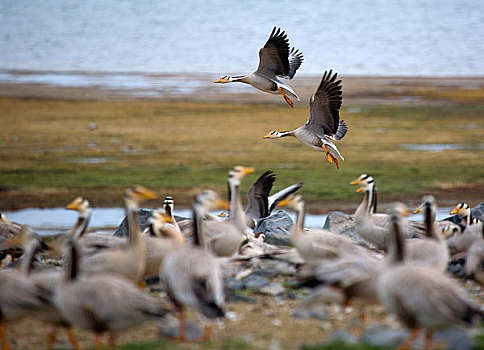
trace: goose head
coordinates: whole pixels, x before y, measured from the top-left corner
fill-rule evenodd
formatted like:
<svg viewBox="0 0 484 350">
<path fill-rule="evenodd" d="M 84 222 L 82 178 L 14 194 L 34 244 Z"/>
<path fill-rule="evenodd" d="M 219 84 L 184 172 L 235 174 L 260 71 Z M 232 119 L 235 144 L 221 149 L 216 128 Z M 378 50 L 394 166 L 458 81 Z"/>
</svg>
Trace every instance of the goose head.
<svg viewBox="0 0 484 350">
<path fill-rule="evenodd" d="M 150 226 L 150 232 L 151 234 L 159 237 L 164 236 L 170 236 L 174 235 L 173 230 L 178 231 L 175 227 L 171 225 L 166 224 L 173 224 L 173 218 L 168 214 L 164 212 L 158 211 L 154 211 L 150 217 L 149 216 L 148 222 Z"/>
<path fill-rule="evenodd" d="M 158 195 L 154 192 L 142 186 L 138 185 L 134 186 L 125 190 L 124 197 L 125 201 L 136 204 L 137 205 L 141 203 L 142 201 L 156 199 Z"/>
<path fill-rule="evenodd" d="M 264 138 L 274 139 L 275 138 L 281 138 L 283 135 L 284 134 L 278 131 L 270 131 L 268 134 L 263 137 Z"/>
<path fill-rule="evenodd" d="M 468 204 L 463 202 L 463 203 L 456 204 L 458 205 L 450 212 L 450 214 L 454 215 L 456 214 L 462 217 L 465 217 L 469 215 L 470 213 L 470 207 Z"/>
<path fill-rule="evenodd" d="M 67 203 L 66 209 L 70 210 L 74 210 L 78 212 L 80 217 L 87 217 L 91 210 L 90 204 L 88 200 L 82 197 L 77 197 L 77 198 L 68 204 Z"/>
<path fill-rule="evenodd" d="M 241 182 L 242 178 L 249 174 L 253 173 L 255 170 L 254 168 L 250 168 L 238 165 L 230 169 L 228 173 L 228 181 L 234 181 L 235 185 L 240 185 L 240 180 Z"/>
<path fill-rule="evenodd" d="M 216 83 L 230 83 L 234 81 L 233 77 L 232 77 L 228 75 L 225 75 L 220 78 L 217 80 L 213 82 Z"/>
<path fill-rule="evenodd" d="M 412 212 L 404 203 L 400 202 L 395 202 L 390 208 L 388 211 L 388 215 L 389 214 L 392 216 L 402 217 L 406 217 L 410 215 Z"/>
<path fill-rule="evenodd" d="M 198 194 L 195 198 L 193 205 L 194 208 L 202 209 L 204 213 L 205 212 L 224 209 L 227 210 L 230 208 L 230 203 L 227 201 L 220 198 L 217 193 L 211 190 L 205 190 Z"/>
<path fill-rule="evenodd" d="M 374 187 L 374 180 L 372 176 L 366 174 L 362 174 L 357 179 L 350 182 L 350 185 L 354 185 L 361 186 L 355 191 L 357 192 L 361 192 L 368 191 L 373 185 Z"/>
<path fill-rule="evenodd" d="M 413 211 L 413 215 L 418 213 L 422 210 L 424 209 L 426 210 L 430 210 L 430 214 L 433 221 L 435 220 L 436 214 L 436 203 L 435 198 L 431 195 L 426 195 L 422 197 L 422 204 L 417 208 Z"/>
<path fill-rule="evenodd" d="M 304 209 L 305 202 L 303 198 L 299 195 L 290 195 L 285 199 L 280 201 L 277 205 L 278 206 L 283 207 L 287 207 L 295 211 L 303 211 Z"/>
</svg>

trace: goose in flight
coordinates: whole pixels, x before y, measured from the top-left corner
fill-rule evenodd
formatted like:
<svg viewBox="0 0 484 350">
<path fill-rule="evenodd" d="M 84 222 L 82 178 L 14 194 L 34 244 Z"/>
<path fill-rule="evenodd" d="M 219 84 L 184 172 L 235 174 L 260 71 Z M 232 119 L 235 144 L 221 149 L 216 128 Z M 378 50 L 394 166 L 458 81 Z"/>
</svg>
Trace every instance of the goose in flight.
<svg viewBox="0 0 484 350">
<path fill-rule="evenodd" d="M 327 158 L 330 163 L 334 162 L 339 170 L 338 159 L 344 160 L 337 147 L 331 140 L 339 140 L 344 137 L 348 129 L 343 120 L 340 120 L 339 114 L 342 101 L 342 89 L 341 80 L 336 80 L 337 73 L 332 74 L 332 70 L 325 72 L 318 88 L 310 100 L 310 114 L 306 123 L 302 126 L 289 131 L 272 131 L 263 137 L 271 139 L 291 136 L 297 139 L 306 146 L 319 151 L 325 151 Z"/>
<path fill-rule="evenodd" d="M 231 76 L 226 75 L 214 82 L 217 83 L 223 83 L 240 82 L 249 84 L 258 89 L 273 94 L 282 94 L 286 102 L 292 107 L 295 107 L 288 95 L 294 96 L 298 101 L 299 98 L 292 88 L 280 78 L 292 79 L 303 61 L 303 54 L 297 49 L 290 49 L 289 40 L 285 32 L 279 28 L 274 27 L 269 38 L 264 46 L 259 52 L 259 65 L 256 71 L 247 75 Z"/>
</svg>

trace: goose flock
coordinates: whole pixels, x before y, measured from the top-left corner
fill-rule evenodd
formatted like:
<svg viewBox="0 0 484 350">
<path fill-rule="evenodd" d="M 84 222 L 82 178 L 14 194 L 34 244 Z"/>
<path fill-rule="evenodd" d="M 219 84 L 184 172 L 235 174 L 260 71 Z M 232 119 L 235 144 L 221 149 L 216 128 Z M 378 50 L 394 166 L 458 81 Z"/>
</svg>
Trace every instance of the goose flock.
<svg viewBox="0 0 484 350">
<path fill-rule="evenodd" d="M 33 230 L 0 214 L 0 331 L 1 349 L 11 350 L 8 330 L 12 322 L 28 317 L 40 320 L 51 327 L 44 341 L 48 350 L 55 345 L 58 327 L 66 332 L 72 348 L 80 349 L 75 333 L 77 328 L 93 332 L 95 349 L 103 349 L 101 336 L 107 333 L 109 349 L 115 349 L 118 335 L 143 322 L 165 323 L 167 319 L 177 317 L 178 325 L 173 341 L 187 341 L 186 309 L 194 309 L 206 325 L 199 341 L 209 340 L 211 336 L 210 321 L 224 319 L 228 308 L 226 304 L 226 278 L 244 279 L 248 271 L 256 271 L 262 261 L 283 261 L 294 266 L 293 277 L 299 281 L 297 288 L 307 288 L 307 295 L 300 303 L 299 308 L 311 308 L 316 303 L 338 303 L 357 307 L 363 320 L 367 307 L 380 304 L 388 313 L 396 315 L 411 332 L 400 349 L 409 349 L 421 330 L 425 330 L 425 349 L 431 349 L 434 330 L 447 327 L 471 328 L 484 314 L 481 306 L 473 302 L 458 282 L 446 272 L 453 255 L 466 256 L 465 277 L 484 285 L 484 211 L 473 210 L 467 203 L 458 203 L 449 220 L 436 221 L 437 204 L 434 196 L 426 195 L 414 213 L 423 212 L 424 222 L 418 222 L 405 218 L 413 212 L 403 203 L 394 203 L 386 214 L 377 211 L 377 190 L 374 177 L 365 173 L 350 182 L 363 196 L 353 215 L 347 216 L 347 223 L 362 240 L 357 240 L 334 229 L 305 229 L 305 201 L 298 191 L 303 183 L 292 184 L 271 195 L 276 176 L 271 170 L 263 172 L 248 190 L 245 209 L 241 196 L 244 178 L 255 172 L 254 168 L 237 165 L 229 170 L 227 176 L 229 202 L 211 190 L 200 191 L 193 199 L 191 218 L 179 218 L 174 215 L 174 198 L 167 196 L 160 209 L 151 211 L 146 226 L 140 225 L 138 210 L 143 202 L 157 199 L 159 194 L 139 185 L 127 188 L 122 198 L 127 222 L 126 237 L 88 231 L 92 210 L 88 199 L 79 196 L 65 207 L 78 212 L 78 219 L 64 236 L 62 246 L 47 245 Z M 348 129 L 339 116 L 342 99 L 342 83 L 330 70 L 324 73 L 320 84 L 310 100 L 310 114 L 306 124 L 289 132 L 271 131 L 265 138 L 292 136 L 311 148 L 325 152 L 328 160 L 339 168 L 339 160 L 344 160 L 333 141 L 343 139 Z M 255 72 L 244 76 L 224 76 L 215 83 L 244 82 L 269 93 L 280 94 L 292 108 L 291 97 L 299 99 L 294 91 L 284 80 L 293 78 L 303 59 L 302 52 L 291 47 L 284 31 L 274 27 L 267 42 L 259 52 L 259 66 Z M 270 243 L 261 227 L 282 206 L 296 213 L 296 220 L 289 230 L 290 246 Z M 149 279 L 158 279 L 165 296 L 152 295 L 144 283 Z M 42 256 L 53 250 L 61 257 L 59 267 L 46 263 Z M 212 215 L 217 210 L 228 210 L 228 215 Z"/>
</svg>

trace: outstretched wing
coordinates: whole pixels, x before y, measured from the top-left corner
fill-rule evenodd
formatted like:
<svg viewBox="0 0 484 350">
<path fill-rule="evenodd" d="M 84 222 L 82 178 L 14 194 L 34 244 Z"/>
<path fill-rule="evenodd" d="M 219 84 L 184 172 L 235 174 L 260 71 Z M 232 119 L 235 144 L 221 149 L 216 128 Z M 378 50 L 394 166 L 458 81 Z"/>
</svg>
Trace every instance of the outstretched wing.
<svg viewBox="0 0 484 350">
<path fill-rule="evenodd" d="M 325 72 L 317 90 L 310 100 L 310 115 L 305 125 L 321 137 L 325 136 L 338 140 L 343 138 L 347 131 L 347 126 L 343 121 L 339 119 L 339 114 L 342 102 L 342 89 L 341 80 L 336 80 L 337 74 L 332 75 L 332 70 Z"/>
<path fill-rule="evenodd" d="M 289 67 L 290 67 L 289 71 L 288 78 L 291 79 L 293 78 L 297 70 L 301 65 L 304 59 L 303 56 L 302 52 L 301 52 L 293 47 L 290 52 L 289 55 Z"/>
<path fill-rule="evenodd" d="M 263 48 L 260 49 L 259 54 L 259 65 L 257 71 L 259 72 L 268 71 L 268 70 L 280 76 L 288 76 L 290 71 L 289 56 L 289 41 L 285 32 L 279 28 L 274 27 L 269 38 Z"/>
<path fill-rule="evenodd" d="M 248 195 L 248 199 L 247 206 L 245 212 L 248 216 L 255 220 L 268 216 L 269 212 L 268 198 L 274 182 L 276 180 L 276 176 L 271 170 L 267 171 L 259 177 L 249 190 Z"/>
</svg>

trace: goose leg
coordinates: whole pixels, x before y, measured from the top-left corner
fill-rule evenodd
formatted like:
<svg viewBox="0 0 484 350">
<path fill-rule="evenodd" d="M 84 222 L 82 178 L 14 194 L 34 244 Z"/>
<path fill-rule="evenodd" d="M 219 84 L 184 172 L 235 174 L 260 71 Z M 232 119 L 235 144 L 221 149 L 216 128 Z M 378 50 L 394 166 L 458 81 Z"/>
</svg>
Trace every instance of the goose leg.
<svg viewBox="0 0 484 350">
<path fill-rule="evenodd" d="M 72 328 L 67 328 L 66 331 L 69 340 L 74 350 L 80 350 L 80 347 L 75 336 L 74 332 Z"/>
<path fill-rule="evenodd" d="M 206 324 L 204 328 L 204 332 L 202 337 L 200 338 L 200 342 L 204 342 L 210 340 L 211 338 L 212 333 L 212 329 L 210 325 Z"/>
<path fill-rule="evenodd" d="M 293 108 L 294 108 L 294 103 L 289 99 L 290 98 L 286 96 L 282 88 L 280 86 L 278 89 L 281 93 L 287 103 Z"/>
<path fill-rule="evenodd" d="M 0 330 L 1 348 L 3 350 L 9 350 L 11 349 L 8 343 L 5 333 L 5 324 L 3 320 L 1 320 L 0 323 Z"/>
<path fill-rule="evenodd" d="M 396 349 L 399 350 L 409 350 L 416 339 L 418 337 L 420 330 L 419 328 L 413 328 L 409 336 L 401 346 Z"/>
<path fill-rule="evenodd" d="M 323 143 L 323 148 L 325 151 L 325 153 L 330 164 L 334 162 L 336 165 L 339 170 L 339 163 L 336 157 L 335 157 L 330 153 L 328 151 L 325 145 Z"/>
<path fill-rule="evenodd" d="M 94 349 L 97 350 L 102 350 L 103 348 L 101 339 L 100 334 L 96 333 L 94 339 Z"/>
<path fill-rule="evenodd" d="M 428 329 L 426 332 L 425 342 L 424 349 L 426 350 L 430 350 L 432 342 L 433 335 L 433 331 Z"/>
<path fill-rule="evenodd" d="M 54 325 L 53 327 L 49 333 L 48 332 L 47 341 L 46 349 L 52 349 L 56 339 L 56 328 Z"/>
<path fill-rule="evenodd" d="M 186 330 L 185 319 L 183 310 L 180 310 L 178 316 L 178 335 L 175 337 L 171 339 L 174 341 L 185 341 L 186 339 Z"/>
<path fill-rule="evenodd" d="M 109 350 L 115 350 L 116 348 L 116 336 L 115 334 L 111 332 L 109 336 L 108 342 L 109 346 Z"/>
</svg>

